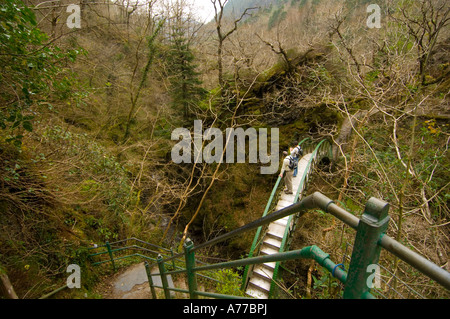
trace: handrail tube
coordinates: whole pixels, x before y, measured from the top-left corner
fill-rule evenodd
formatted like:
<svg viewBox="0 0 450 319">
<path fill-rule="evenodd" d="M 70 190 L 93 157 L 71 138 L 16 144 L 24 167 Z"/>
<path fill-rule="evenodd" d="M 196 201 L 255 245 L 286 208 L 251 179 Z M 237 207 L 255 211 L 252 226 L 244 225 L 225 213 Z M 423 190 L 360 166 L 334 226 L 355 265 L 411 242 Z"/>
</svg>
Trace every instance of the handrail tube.
<svg viewBox="0 0 450 319">
<path fill-rule="evenodd" d="M 196 295 L 220 299 L 252 299 L 254 298 L 250 298 L 241 296 L 237 296 L 221 294 L 208 292 L 196 291 Z M 189 290 L 179 288 L 171 287 L 166 287 L 167 290 L 172 291 L 184 293 L 189 293 Z M 164 289 L 164 287 L 157 285 L 152 286 L 156 288 Z"/>
<path fill-rule="evenodd" d="M 144 250 L 142 251 L 150 252 L 156 254 L 161 254 L 160 252 L 156 251 L 146 248 L 136 245 L 132 245 L 130 246 L 120 247 L 109 250 L 111 252 L 115 252 L 128 249 Z M 108 249 L 104 251 L 92 254 L 88 255 L 92 257 L 104 254 L 109 253 Z"/>
<path fill-rule="evenodd" d="M 94 254 L 91 254 L 88 256 L 93 257 L 99 255 L 101 255 L 107 253 L 108 253 L 107 249 L 106 251 L 99 252 Z"/>
<path fill-rule="evenodd" d="M 137 253 L 135 254 L 134 254 L 123 256 L 118 257 L 111 259 L 101 261 L 92 263 L 92 265 L 97 265 L 109 262 L 123 259 L 133 257 L 140 257 L 154 261 L 156 261 L 156 259 L 143 255 Z"/>
<path fill-rule="evenodd" d="M 203 266 L 193 268 L 192 271 L 198 272 L 207 270 L 227 268 L 268 262 L 289 260 L 302 258 L 313 259 L 331 272 L 334 272 L 334 276 L 343 283 L 345 283 L 347 279 L 347 273 L 340 268 L 336 268 L 336 264 L 329 259 L 329 255 L 324 252 L 317 246 L 314 245 L 298 250 L 268 255 L 249 258 Z M 229 298 L 232 296 L 210 293 L 203 294 L 197 291 L 194 294 L 218 298 Z M 185 272 L 186 270 L 181 271 L 163 272 L 166 276 L 170 274 Z M 179 290 L 172 288 L 166 288 L 167 290 L 180 291 L 187 293 L 190 291 L 186 290 Z M 164 288 L 159 286 L 154 286 L 158 288 Z M 160 274 L 151 274 L 154 276 Z"/>
<path fill-rule="evenodd" d="M 183 259 L 179 259 L 177 258 L 184 255 L 184 252 L 182 252 L 175 255 L 168 257 L 164 259 L 164 262 L 166 262 L 174 260 L 174 259 L 179 261 L 184 262 L 184 260 Z M 200 260 L 196 260 L 196 262 L 200 263 L 207 264 L 207 263 Z M 150 264 L 150 266 L 154 266 L 156 263 L 152 264 Z M 199 257 L 201 258 L 205 256 L 197 256 L 197 258 Z M 165 255 L 160 254 L 163 256 Z"/>
<path fill-rule="evenodd" d="M 303 206 L 304 202 L 298 202 L 298 203 L 287 207 L 251 222 L 248 224 L 234 230 L 226 234 L 217 237 L 207 242 L 198 245 L 193 248 L 193 250 L 198 250 L 205 247 L 221 242 L 238 235 L 244 232 L 257 228 L 260 226 L 267 224 L 271 222 L 298 212 L 303 209 L 306 209 Z"/>
<path fill-rule="evenodd" d="M 132 239 L 138 242 L 146 244 L 165 251 L 170 252 L 170 249 L 165 248 L 154 244 L 149 243 L 145 241 L 141 240 L 137 238 L 132 237 L 131 239 Z"/>
<path fill-rule="evenodd" d="M 92 257 L 106 253 L 119 251 L 127 249 L 132 249 L 139 248 L 146 251 L 150 251 L 151 252 L 160 254 L 164 256 L 163 254 L 144 248 L 134 245 L 130 246 L 129 246 L 121 248 L 111 249 L 111 251 L 105 251 L 93 254 L 88 255 L 91 257 Z M 166 257 L 168 258 L 164 260 L 167 261 L 165 262 L 173 260 L 182 255 L 183 255 L 183 253 L 179 253 L 179 254 L 171 256 L 172 257 Z M 105 261 L 93 263 L 94 264 L 99 264 L 105 262 L 111 261 L 111 259 Z M 205 263 L 205 262 L 198 260 L 197 262 L 201 263 Z M 179 261 L 184 261 L 181 259 L 176 259 Z M 152 266 L 156 264 L 156 263 L 152 264 L 150 265 Z M 133 255 L 128 255 L 131 256 L 135 256 Z M 151 259 L 154 260 L 156 259 Z"/>
<path fill-rule="evenodd" d="M 126 239 L 117 241 L 109 244 L 114 245 L 121 242 L 127 241 L 134 240 L 141 243 L 157 248 L 165 251 L 170 252 L 170 249 L 165 248 L 148 242 L 142 240 L 134 237 L 133 237 Z"/>
<path fill-rule="evenodd" d="M 292 205 L 257 220 L 239 228 L 227 234 L 218 237 L 206 243 L 194 247 L 193 250 L 202 248 L 215 243 L 220 242 L 229 238 L 237 235 L 244 231 L 252 229 L 264 224 L 282 218 L 291 214 L 304 211 L 313 208 L 319 208 L 331 214 L 356 230 L 360 219 L 338 206 L 331 200 L 327 197 L 319 192 L 315 193 L 306 197 L 300 201 Z M 386 235 L 381 238 L 380 244 L 383 248 L 397 256 L 423 273 L 449 289 L 450 285 L 450 276 L 448 272 L 422 257 Z"/>
<path fill-rule="evenodd" d="M 319 192 L 315 192 L 296 203 L 258 219 L 250 223 L 202 244 L 192 247 L 191 252 L 220 242 L 221 242 L 245 232 L 279 219 L 297 213 L 305 213 L 308 209 L 319 208 L 326 212 L 331 214 L 356 230 L 359 224 L 359 218 L 340 207 L 327 197 Z M 450 275 L 447 271 L 443 269 L 386 235 L 383 235 L 380 239 L 378 244 L 387 250 L 440 284 L 450 290 Z M 240 266 L 248 264 L 257 264 L 276 261 L 280 261 L 292 259 L 292 254 L 299 254 L 298 250 L 270 255 L 250 258 L 240 260 L 193 268 L 194 271 L 200 271 L 220 268 Z M 344 282 L 346 277 L 340 268 L 335 268 L 336 279 L 337 278 Z M 180 253 L 159 262 L 166 262 L 181 256 L 185 253 Z M 326 258 L 322 261 L 327 269 L 330 269 L 331 265 Z M 365 297 L 371 298 L 369 294 Z M 300 254 L 306 254 L 305 252 Z M 149 257 L 143 256 L 150 259 Z"/>
<path fill-rule="evenodd" d="M 260 218 L 246 225 L 240 227 L 226 234 L 224 234 L 204 243 L 197 245 L 192 248 L 192 252 L 226 240 L 242 233 L 256 228 L 295 213 L 305 213 L 306 210 L 314 208 L 319 208 L 330 213 L 344 222 L 349 222 L 351 227 L 356 227 L 359 222 L 358 218 L 339 207 L 329 198 L 319 192 L 315 192 L 314 194 L 308 196 L 296 203 Z M 169 261 L 184 254 L 183 252 L 165 259 L 165 262 Z"/>
<path fill-rule="evenodd" d="M 177 270 L 168 271 L 164 272 L 168 275 L 173 275 L 177 274 L 186 273 L 186 269 L 184 268 Z"/>
<path fill-rule="evenodd" d="M 182 268 L 182 269 L 171 271 L 166 271 L 165 274 L 168 275 L 172 275 L 186 273 L 186 269 Z M 197 275 L 206 279 L 218 282 L 222 282 L 214 278 L 201 274 L 197 274 Z M 158 273 L 154 273 L 156 274 L 152 274 L 152 276 L 157 276 L 160 274 Z"/>
<path fill-rule="evenodd" d="M 308 258 L 314 259 L 317 262 L 323 267 L 327 269 L 332 275 L 343 283 L 345 284 L 347 280 L 347 272 L 342 269 L 337 267 L 337 266 L 334 262 L 333 263 L 329 257 L 329 255 L 324 252 L 318 247 L 314 245 L 310 246 L 310 250 L 309 253 L 311 257 Z"/>
<path fill-rule="evenodd" d="M 172 291 L 184 293 L 189 293 L 189 291 L 185 289 L 172 287 L 167 287 L 164 289 L 170 290 L 168 291 Z M 163 289 L 165 288 L 162 286 L 157 285 L 153 285 L 154 288 L 158 288 Z"/>
<path fill-rule="evenodd" d="M 161 253 L 147 248 L 146 248 L 135 245 L 130 245 L 132 246 L 118 247 L 120 248 L 111 249 L 111 252 L 115 252 L 128 249 L 141 249 L 141 250 L 157 254 Z M 90 254 L 91 257 L 103 254 L 108 253 L 108 251 L 104 251 L 98 253 Z"/>
<path fill-rule="evenodd" d="M 358 226 L 359 222 L 359 218 L 352 214 L 348 212 L 344 209 L 338 206 L 334 203 L 330 203 L 327 209 L 320 208 L 326 212 L 331 214 L 343 222 L 347 225 L 356 230 Z"/>
<path fill-rule="evenodd" d="M 443 285 L 445 288 L 450 289 L 450 273 L 406 247 L 397 241 L 386 235 L 383 235 L 379 243 L 382 247 L 399 258 L 417 269 L 437 282 Z M 326 209 L 321 208 L 326 212 L 330 213 L 351 227 L 356 230 L 359 223 L 359 219 L 345 210 L 335 204 L 332 201 L 326 205 Z M 316 192 L 311 199 L 314 201 L 318 201 L 323 202 L 318 206 L 322 206 L 327 199 L 323 194 Z"/>
<path fill-rule="evenodd" d="M 123 256 L 118 257 L 113 259 L 114 261 L 127 258 L 134 257 L 141 257 L 145 259 L 148 259 L 155 262 L 148 265 L 151 267 L 153 267 L 157 265 L 156 259 L 148 256 L 137 253 L 135 254 L 134 254 Z M 92 265 L 97 265 L 109 262 L 111 262 L 111 259 L 107 259 L 109 260 L 105 260 L 101 261 L 92 263 Z M 175 266 L 176 268 L 183 269 L 183 268 L 179 266 Z M 163 261 L 166 262 L 166 260 Z"/>
<path fill-rule="evenodd" d="M 297 250 L 261 256 L 241 259 L 233 261 L 220 263 L 204 266 L 196 267 L 192 269 L 196 272 L 207 270 L 226 268 L 243 266 L 250 264 L 258 264 L 270 262 L 283 261 L 302 258 L 309 259 L 313 259 L 317 261 L 320 265 L 333 269 L 335 265 L 329 258 L 329 254 L 324 253 L 319 247 L 314 245 Z M 339 278 L 345 282 L 346 278 L 346 273 L 341 268 L 337 268 L 335 273 L 337 278 Z"/>
<path fill-rule="evenodd" d="M 133 257 L 139 257 L 153 261 L 155 261 L 155 263 L 148 265 L 151 267 L 157 264 L 157 262 L 156 264 L 157 259 L 144 255 L 137 253 L 133 254 L 124 256 L 117 257 L 113 259 L 114 261 L 128 258 Z M 166 272 L 166 274 L 172 274 L 181 273 L 185 272 L 185 269 L 179 266 L 175 266 L 176 268 L 180 268 L 179 269 L 178 271 L 174 271 Z M 105 260 L 97 262 L 92 263 L 92 265 L 98 265 L 104 263 L 111 262 L 110 258 L 109 260 Z M 202 275 L 201 276 L 212 280 L 216 280 L 215 279 Z M 197 262 L 199 262 L 198 259 Z"/>
<path fill-rule="evenodd" d="M 302 254 L 305 254 L 300 250 L 296 250 L 292 251 L 273 254 L 254 257 L 241 259 L 236 260 L 232 261 L 196 267 L 193 270 L 197 272 L 201 271 L 226 268 L 236 267 L 248 265 L 265 263 L 278 261 L 283 260 L 283 261 L 288 260 L 296 259 L 298 258 L 302 258 Z"/>
<path fill-rule="evenodd" d="M 253 301 L 253 298 L 246 297 L 240 296 L 229 295 L 214 293 L 208 292 L 204 292 L 198 291 L 197 290 L 196 295 L 201 296 L 214 298 L 219 299 L 252 299 Z"/>
<path fill-rule="evenodd" d="M 164 262 L 168 262 L 173 260 L 179 257 L 184 255 L 184 252 L 180 252 L 182 253 L 179 253 L 170 257 L 163 259 Z M 153 266 L 156 264 L 152 264 L 149 266 Z"/>
<path fill-rule="evenodd" d="M 144 241 L 134 237 L 130 237 L 132 238 L 129 238 L 108 243 L 111 245 L 111 246 L 116 244 L 133 240 L 140 242 L 153 247 L 169 252 L 170 252 L 170 249 L 165 248 L 148 242 Z M 106 247 L 106 244 L 95 247 L 90 247 L 86 249 L 91 250 L 97 249 L 102 247 Z"/>
<path fill-rule="evenodd" d="M 302 201 L 309 202 L 305 205 L 307 205 L 309 209 L 315 208 L 319 208 L 327 213 L 331 214 L 349 226 L 356 230 L 358 226 L 359 222 L 359 218 L 352 214 L 348 212 L 344 209 L 336 205 L 333 200 L 330 199 L 326 196 L 319 192 L 316 192 L 304 198 Z"/>
<path fill-rule="evenodd" d="M 450 273 L 418 254 L 403 245 L 394 239 L 384 234 L 380 240 L 379 244 L 385 249 L 401 259 L 421 272 L 442 285 L 447 289 L 450 289 Z"/>
</svg>

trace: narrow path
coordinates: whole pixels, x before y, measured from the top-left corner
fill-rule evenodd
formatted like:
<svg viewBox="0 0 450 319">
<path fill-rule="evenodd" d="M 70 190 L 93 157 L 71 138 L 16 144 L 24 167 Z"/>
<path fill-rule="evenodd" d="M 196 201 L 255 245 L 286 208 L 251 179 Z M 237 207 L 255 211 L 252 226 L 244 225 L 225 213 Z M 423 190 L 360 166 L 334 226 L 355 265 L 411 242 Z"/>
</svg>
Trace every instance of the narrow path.
<svg viewBox="0 0 450 319">
<path fill-rule="evenodd" d="M 108 281 L 101 285 L 100 289 L 104 299 L 150 299 L 152 298 L 149 285 L 144 263 L 143 262 L 131 266 L 113 275 Z M 154 285 L 162 286 L 160 276 L 152 276 Z M 168 276 L 169 287 L 173 287 L 172 277 Z M 155 267 L 151 272 L 154 273 L 158 273 L 158 271 Z M 158 294 L 160 289 L 156 289 Z"/>
</svg>

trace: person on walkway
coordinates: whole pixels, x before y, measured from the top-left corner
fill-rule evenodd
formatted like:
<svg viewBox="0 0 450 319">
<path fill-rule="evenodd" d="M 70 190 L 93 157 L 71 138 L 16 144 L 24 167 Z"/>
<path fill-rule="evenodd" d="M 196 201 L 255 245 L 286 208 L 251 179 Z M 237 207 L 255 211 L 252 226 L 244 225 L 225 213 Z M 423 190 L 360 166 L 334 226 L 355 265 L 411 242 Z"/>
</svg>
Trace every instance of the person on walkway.
<svg viewBox="0 0 450 319">
<path fill-rule="evenodd" d="M 293 148 L 291 150 L 291 156 L 293 157 L 295 164 L 293 175 L 293 177 L 297 177 L 298 165 L 299 160 L 303 154 L 303 151 L 300 145 L 298 145 L 298 142 L 294 142 L 293 144 Z"/>
<path fill-rule="evenodd" d="M 293 168 L 293 160 L 292 156 L 287 153 L 285 150 L 282 154 L 286 156 L 284 160 L 283 161 L 282 168 L 279 176 L 282 177 L 284 172 L 284 175 L 285 187 L 284 192 L 287 194 L 293 194 L 292 188 Z"/>
</svg>

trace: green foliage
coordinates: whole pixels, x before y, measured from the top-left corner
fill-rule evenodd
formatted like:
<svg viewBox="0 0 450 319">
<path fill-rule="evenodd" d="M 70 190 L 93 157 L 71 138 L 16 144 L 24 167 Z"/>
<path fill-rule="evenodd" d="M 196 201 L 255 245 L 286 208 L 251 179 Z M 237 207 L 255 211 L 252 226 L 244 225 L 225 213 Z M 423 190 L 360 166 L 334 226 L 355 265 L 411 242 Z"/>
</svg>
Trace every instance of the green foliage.
<svg viewBox="0 0 450 319">
<path fill-rule="evenodd" d="M 268 25 L 268 29 L 270 30 L 276 25 L 283 21 L 286 17 L 288 12 L 284 11 L 284 6 L 282 6 L 280 7 L 274 11 L 269 19 Z"/>
<path fill-rule="evenodd" d="M 332 276 L 330 272 L 323 268 L 319 268 L 319 277 L 312 275 L 313 281 L 314 281 L 313 285 L 314 291 L 316 298 L 321 299 L 332 299 L 336 298 L 338 294 L 342 295 L 343 291 L 341 291 L 338 280 Z"/>
<path fill-rule="evenodd" d="M 23 131 L 33 131 L 32 121 L 34 117 L 33 106 L 35 102 L 44 99 L 50 92 L 49 84 L 59 69 L 59 63 L 67 59 L 73 61 L 78 53 L 74 51 L 65 54 L 58 48 L 48 44 L 48 36 L 37 28 L 36 16 L 32 10 L 19 0 L 12 1 L 3 1 L 0 6 L 0 128 L 7 131 L 6 141 L 14 143 L 17 147 L 22 145 Z"/>
<path fill-rule="evenodd" d="M 216 291 L 217 293 L 222 294 L 237 296 L 245 296 L 245 293 L 240 289 L 242 281 L 239 274 L 235 272 L 231 269 L 222 269 L 215 275 L 217 280 L 220 282 L 217 284 Z"/>
<path fill-rule="evenodd" d="M 185 31 L 182 27 L 173 27 L 170 43 L 168 47 L 167 58 L 168 70 L 171 87 L 170 93 L 172 98 L 172 104 L 175 110 L 179 110 L 183 112 L 185 121 L 189 122 L 191 113 L 190 109 L 195 108 L 201 99 L 205 96 L 206 92 L 205 90 L 201 88 L 201 82 L 198 77 L 199 73 L 196 71 L 195 58 Z"/>
<path fill-rule="evenodd" d="M 81 265 L 83 273 L 87 274 L 86 255 L 85 247 L 87 241 L 103 241 L 126 237 L 129 225 L 125 211 L 137 203 L 137 194 L 131 190 L 128 170 L 102 146 L 95 142 L 85 134 L 77 134 L 58 126 L 51 126 L 46 129 L 37 126 L 35 133 L 40 136 L 40 146 L 36 151 L 30 147 L 29 139 L 24 140 L 22 148 L 18 149 L 9 143 L 0 143 L 0 211 L 0 252 L 5 268 L 14 270 L 12 280 L 22 282 L 15 287 L 19 295 L 25 294 L 29 288 L 37 282 L 48 282 L 50 277 L 54 280 L 65 275 L 60 272 L 69 264 L 75 263 Z M 84 277 L 83 286 L 87 283 L 92 286 L 95 276 L 91 274 Z M 29 297 L 38 297 L 44 293 L 40 290 L 34 290 Z"/>
<path fill-rule="evenodd" d="M 292 0 L 292 5 L 296 4 L 297 2 L 298 4 L 298 5 L 300 8 L 304 6 L 306 4 L 307 0 Z"/>
<path fill-rule="evenodd" d="M 80 160 L 79 166 L 67 169 L 67 175 L 73 178 L 88 178 L 81 181 L 79 187 L 82 196 L 88 199 L 97 196 L 102 199 L 107 205 L 107 210 L 117 216 L 122 216 L 127 206 L 136 202 L 136 196 L 131 190 L 128 170 L 112 155 L 101 145 L 92 141 L 90 137 L 86 134 L 76 134 L 57 126 L 47 128 L 43 133 L 43 141 L 49 143 L 55 147 L 66 150 L 59 155 Z"/>
</svg>

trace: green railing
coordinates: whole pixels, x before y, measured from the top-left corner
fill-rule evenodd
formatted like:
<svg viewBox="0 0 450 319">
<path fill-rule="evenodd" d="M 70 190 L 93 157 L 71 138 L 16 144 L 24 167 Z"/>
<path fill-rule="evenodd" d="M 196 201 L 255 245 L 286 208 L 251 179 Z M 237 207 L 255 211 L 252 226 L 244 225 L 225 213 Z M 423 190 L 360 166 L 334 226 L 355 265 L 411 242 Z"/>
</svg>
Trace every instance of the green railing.
<svg viewBox="0 0 450 319">
<path fill-rule="evenodd" d="M 282 176 L 278 176 L 275 184 L 272 190 L 271 194 L 263 212 L 262 217 L 265 217 L 269 212 L 275 208 L 273 205 L 275 198 L 275 205 L 277 201 L 277 195 L 279 195 L 279 187 L 282 180 Z M 257 229 L 254 238 L 247 257 L 253 257 L 255 251 L 261 242 L 263 238 L 262 233 L 262 226 Z M 246 266 L 244 271 L 243 278 L 242 289 L 244 290 L 247 284 L 248 280 L 248 275 L 250 268 L 249 266 Z M 305 147 L 310 138 L 306 138 L 300 141 L 298 145 L 302 146 L 304 153 L 307 152 L 307 147 Z"/>
<path fill-rule="evenodd" d="M 298 202 L 299 199 L 301 199 L 307 190 L 309 179 L 310 173 L 312 173 L 318 160 L 322 159 L 326 155 L 331 161 L 332 157 L 331 150 L 332 152 L 331 143 L 327 140 L 321 140 L 314 149 L 303 173 L 294 199 L 294 203 Z M 290 245 L 289 240 L 295 230 L 299 216 L 297 215 L 291 215 L 288 220 L 287 225 L 280 248 L 280 252 L 289 250 Z M 276 262 L 273 275 L 273 279 L 271 285 L 269 293 L 270 298 L 274 293 L 274 289 L 277 287 L 276 283 L 280 266 L 280 262 Z"/>
<path fill-rule="evenodd" d="M 149 261 L 157 264 L 159 258 L 176 256 L 174 254 L 174 250 L 165 248 L 139 239 L 133 237 L 131 238 L 125 239 L 113 242 L 107 242 L 102 245 L 88 248 L 92 253 L 88 255 L 92 265 L 96 266 L 106 263 L 111 263 L 113 271 L 117 271 L 116 262 L 122 260 L 129 260 L 136 257 L 139 260 L 144 260 L 147 266 Z M 172 258 L 170 265 L 165 266 L 173 270 L 178 269 L 185 269 L 176 264 L 184 264 L 184 259 L 176 258 Z M 131 254 L 119 255 L 117 254 L 128 250 L 139 251 Z M 199 275 L 206 279 L 218 282 L 216 279 L 205 275 Z M 95 261 L 93 259 L 99 257 L 106 256 L 103 260 Z M 206 265 L 208 263 L 197 259 L 198 263 Z M 137 244 L 130 245 L 129 242 L 135 242 L 141 245 L 135 245 Z M 98 252 L 92 252 L 97 250 L 103 250 Z M 124 246 L 118 246 L 124 244 Z M 207 256 L 202 258 L 208 258 Z"/>
<path fill-rule="evenodd" d="M 98 246 L 94 247 L 91 247 L 88 249 L 92 251 L 104 248 L 107 249 L 99 252 L 92 253 L 88 256 L 93 260 L 93 256 L 94 257 L 105 255 L 109 258 L 102 260 L 91 263 L 94 265 L 99 265 L 104 263 L 111 262 L 114 271 L 116 268 L 115 262 L 122 259 L 128 259 L 134 257 L 139 257 L 147 260 L 156 261 L 156 255 L 173 255 L 173 251 L 141 240 L 136 238 L 129 238 L 127 239 L 121 240 L 113 242 L 107 242 L 103 245 Z M 114 254 L 124 251 L 131 251 L 139 251 L 155 255 L 155 258 L 150 257 L 150 256 L 138 253 L 129 254 L 124 256 L 114 257 Z M 135 242 L 141 244 L 139 245 L 133 244 L 132 246 L 127 244 L 131 242 Z M 117 247 L 118 245 L 126 243 L 126 246 Z M 148 247 L 139 246 L 141 245 L 147 246 Z"/>
<path fill-rule="evenodd" d="M 306 192 L 309 179 L 309 173 L 312 172 L 318 160 L 319 160 L 326 156 L 331 160 L 332 158 L 332 150 L 330 142 L 325 139 L 321 141 L 315 146 L 313 146 L 313 141 L 309 138 L 305 138 L 297 144 L 301 146 L 305 154 L 311 153 L 311 156 L 301 177 L 300 183 L 294 198 L 294 203 L 298 201 L 303 195 Z M 291 215 L 288 220 L 287 225 L 281 244 L 279 252 L 288 251 L 292 234 L 295 230 L 297 222 L 297 216 Z M 282 178 L 283 177 L 279 176 L 273 189 L 262 216 L 266 216 L 269 211 L 274 208 L 272 205 L 277 194 L 279 194 L 279 188 Z M 262 227 L 259 227 L 256 233 L 251 247 L 248 256 L 251 257 L 254 255 L 255 251 L 263 239 L 262 232 Z M 269 293 L 269 298 L 273 295 L 280 265 L 280 262 L 276 262 L 273 274 L 271 287 Z M 245 289 L 249 279 L 249 274 L 251 270 L 250 266 L 246 266 L 243 275 L 242 289 Z"/>
<path fill-rule="evenodd" d="M 446 288 L 450 290 L 450 274 L 433 263 L 412 251 L 385 234 L 389 220 L 388 210 L 390 205 L 373 197 L 368 201 L 361 219 L 360 219 L 338 206 L 332 200 L 317 192 L 290 206 L 265 216 L 226 234 L 217 237 L 207 242 L 195 246 L 191 240 L 187 240 L 184 244 L 184 252 L 163 258 L 163 254 L 168 255 L 169 250 L 165 249 L 164 252 L 159 252 L 155 263 L 149 264 L 148 260 L 155 260 L 147 257 L 145 263 L 152 297 L 156 298 L 155 288 L 163 289 L 166 298 L 171 298 L 170 291 L 188 293 L 190 298 L 195 299 L 201 296 L 212 298 L 244 298 L 239 296 L 235 296 L 199 291 L 197 287 L 197 277 L 203 271 L 245 266 L 269 262 L 277 262 L 289 260 L 306 258 L 315 260 L 341 282 L 345 285 L 344 298 L 375 298 L 370 292 L 372 288 L 369 284 L 371 266 L 377 265 L 381 249 L 383 248 L 414 267 Z M 237 260 L 211 264 L 199 265 L 195 252 L 268 224 L 278 219 L 297 214 L 301 217 L 311 209 L 319 209 L 334 216 L 357 231 L 348 273 L 330 260 L 329 255 L 320 250 L 317 246 L 311 246 L 298 250 L 283 252 L 271 255 L 244 258 Z M 177 274 L 187 274 L 188 289 L 172 288 L 168 286 L 167 276 Z M 172 265 L 175 260 L 183 260 L 184 267 L 172 267 L 174 270 L 168 271 L 166 267 Z M 102 253 L 110 255 L 110 261 L 117 260 L 121 257 L 114 258 L 113 254 L 120 250 L 111 248 Z M 153 284 L 152 276 L 161 276 L 162 286 L 157 286 Z M 151 267 L 156 265 L 160 271 L 156 274 L 150 274 Z M 96 253 L 92 257 L 100 255 Z"/>
</svg>

